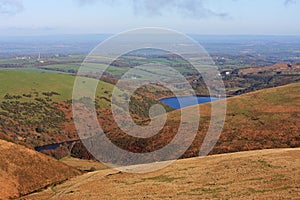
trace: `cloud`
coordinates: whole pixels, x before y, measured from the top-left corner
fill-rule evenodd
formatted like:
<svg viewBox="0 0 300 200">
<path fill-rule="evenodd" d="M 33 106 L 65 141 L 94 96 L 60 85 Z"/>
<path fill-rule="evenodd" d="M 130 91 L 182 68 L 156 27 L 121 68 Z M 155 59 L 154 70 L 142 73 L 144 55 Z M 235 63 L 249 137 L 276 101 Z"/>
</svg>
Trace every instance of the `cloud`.
<svg viewBox="0 0 300 200">
<path fill-rule="evenodd" d="M 161 16 L 169 12 L 173 12 L 178 13 L 184 17 L 193 18 L 205 18 L 213 16 L 220 17 L 227 17 L 229 13 L 218 13 L 204 6 L 203 1 L 204 0 L 155 0 L 157 1 L 149 0 L 133 0 L 133 4 L 135 13 L 139 15 L 157 16 Z"/>
<path fill-rule="evenodd" d="M 90 5 L 94 4 L 98 2 L 103 3 L 110 5 L 111 5 L 117 0 L 72 0 L 74 1 L 80 6 Z"/>
<path fill-rule="evenodd" d="M 182 17 L 193 18 L 197 18 L 195 19 L 201 18 L 216 17 L 225 18 L 229 16 L 229 13 L 222 13 L 216 12 L 211 9 L 207 7 L 203 4 L 204 0 L 128 0 L 128 2 L 132 7 L 134 14 L 138 16 L 163 16 L 170 13 L 179 13 Z M 118 6 L 122 0 L 73 0 L 80 5 L 84 5 L 93 4 L 97 2 L 108 4 L 112 6 Z"/>
<path fill-rule="evenodd" d="M 96 0 L 76 0 L 77 3 L 81 6 L 89 4 L 92 4 L 96 2 Z"/>
<path fill-rule="evenodd" d="M 294 0 L 285 0 L 284 5 L 286 6 L 290 6 L 288 5 L 293 4 L 297 2 Z"/>
<path fill-rule="evenodd" d="M 19 0 L 0 0 L 0 15 L 14 15 L 23 11 L 24 9 L 23 3 Z"/>
</svg>

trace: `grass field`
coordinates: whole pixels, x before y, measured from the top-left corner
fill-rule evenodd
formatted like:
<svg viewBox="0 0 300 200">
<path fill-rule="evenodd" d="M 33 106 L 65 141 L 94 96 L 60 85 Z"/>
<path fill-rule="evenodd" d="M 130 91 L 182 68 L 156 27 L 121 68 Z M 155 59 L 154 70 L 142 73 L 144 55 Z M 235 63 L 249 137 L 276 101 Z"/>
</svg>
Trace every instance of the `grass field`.
<svg viewBox="0 0 300 200">
<path fill-rule="evenodd" d="M 60 101 L 71 100 L 72 96 L 73 84 L 74 84 L 75 76 L 60 74 L 51 73 L 37 72 L 20 71 L 12 70 L 0 70 L 0 101 L 7 94 L 13 95 L 32 94 L 35 92 L 43 93 L 41 92 L 56 92 L 60 94 L 53 96 L 53 101 Z M 97 91 L 97 96 L 101 96 L 108 97 L 108 94 L 105 93 L 105 91 L 112 91 L 113 85 L 99 80 Z"/>
</svg>

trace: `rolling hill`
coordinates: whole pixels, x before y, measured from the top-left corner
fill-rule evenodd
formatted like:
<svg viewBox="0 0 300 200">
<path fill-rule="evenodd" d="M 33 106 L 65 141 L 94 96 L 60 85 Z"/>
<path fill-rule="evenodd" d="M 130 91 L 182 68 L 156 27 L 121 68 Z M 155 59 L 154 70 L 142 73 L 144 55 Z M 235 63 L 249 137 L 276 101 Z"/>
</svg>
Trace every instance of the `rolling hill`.
<svg viewBox="0 0 300 200">
<path fill-rule="evenodd" d="M 226 99 L 227 103 L 227 109 L 224 127 L 219 138 L 210 138 L 218 141 L 210 154 L 218 154 L 252 150 L 282 148 L 291 148 L 300 147 L 300 82 L 283 86 L 261 90 Z M 124 133 L 119 129 L 117 124 L 112 121 L 113 118 L 109 112 L 103 113 L 100 121 L 103 125 L 107 137 L 115 144 L 122 148 L 136 153 L 145 152 L 152 152 L 165 146 L 175 137 L 181 118 L 181 110 L 177 110 L 168 113 L 168 119 L 163 129 L 153 137 L 144 139 L 130 137 Z M 211 117 L 211 103 L 199 105 L 201 115 L 198 131 L 192 144 L 181 158 L 186 158 L 198 156 L 201 146 L 206 135 Z M 79 147 L 75 149 L 79 153 L 73 152 L 77 156 L 84 159 L 83 153 L 85 147 Z M 183 108 L 188 114 L 190 110 L 194 110 L 195 106 Z M 181 146 L 182 139 L 179 143 L 175 144 L 177 151 Z M 219 100 L 212 103 L 218 106 Z M 186 136 L 183 140 L 190 139 Z"/>
<path fill-rule="evenodd" d="M 166 168 L 158 171 L 144 174 L 138 174 L 122 173 L 111 169 L 92 172 L 74 178 L 62 184 L 50 187 L 44 191 L 36 193 L 22 198 L 23 199 L 49 199 L 49 198 L 61 200 L 74 199 L 181 199 L 294 199 L 299 197 L 300 193 L 300 171 L 299 167 L 300 163 L 300 148 L 296 149 L 286 149 L 264 150 L 235 153 L 196 158 L 184 159 L 176 161 Z"/>
<path fill-rule="evenodd" d="M 77 175 L 81 174 L 81 172 L 74 168 L 68 166 L 52 158 L 36 152 L 19 145 L 1 140 L 0 141 L 0 199 L 15 198 L 41 189 L 45 187 L 50 185 L 59 183 Z"/>
</svg>

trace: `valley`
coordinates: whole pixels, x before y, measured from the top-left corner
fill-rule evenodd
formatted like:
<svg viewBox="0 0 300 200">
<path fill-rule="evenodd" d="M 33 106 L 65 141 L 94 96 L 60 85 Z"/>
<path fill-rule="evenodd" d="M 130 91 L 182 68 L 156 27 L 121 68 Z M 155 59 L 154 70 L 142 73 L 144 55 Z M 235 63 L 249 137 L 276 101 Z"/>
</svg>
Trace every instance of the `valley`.
<svg viewBox="0 0 300 200">
<path fill-rule="evenodd" d="M 229 92 L 229 87 L 246 87 L 244 85 L 230 86 L 234 82 L 241 84 L 244 76 L 247 89 L 240 89 L 232 94 L 251 93 L 227 99 L 227 113 L 225 126 L 219 142 L 212 153 L 223 153 L 244 150 L 262 149 L 267 148 L 299 147 L 299 129 L 297 125 L 299 116 L 297 96 L 299 92 L 299 83 L 250 93 L 254 90 L 282 85 L 299 81 L 299 65 L 294 64 L 292 69 L 287 68 L 286 64 L 278 64 L 268 67 L 239 69 L 237 74 L 225 75 L 224 80 L 225 85 Z M 75 78 L 73 75 L 41 72 L 5 70 L 0 70 L 1 84 L 6 86 L 0 89 L 1 100 L 0 125 L 1 129 L 0 138 L 33 148 L 64 142 L 58 148 L 43 151 L 46 153 L 57 158 L 61 158 L 70 154 L 79 158 L 92 158 L 85 149 L 80 142 L 71 143 L 72 149 L 69 144 L 65 142 L 79 139 L 72 118 L 72 105 L 71 98 L 73 83 Z M 134 140 L 129 142 L 129 138 L 125 136 L 115 123 L 109 109 L 111 95 L 115 78 L 111 77 L 98 83 L 96 98 L 96 105 L 100 123 L 109 137 L 119 145 L 126 149 L 138 145 L 139 151 L 152 151 L 162 146 L 171 139 L 176 131 L 178 120 L 172 116 L 177 116 L 179 111 L 170 112 L 167 126 L 155 137 L 155 146 L 149 147 L 146 140 Z M 133 117 L 136 122 L 141 124 L 149 122 L 148 110 L 152 104 L 160 103 L 155 99 L 171 96 L 169 91 L 158 85 L 152 85 L 138 90 L 131 102 L 130 108 Z M 201 124 L 194 144 L 182 158 L 195 156 L 209 122 L 209 110 L 205 104 L 199 108 L 206 110 L 201 112 Z M 273 109 L 267 112 L 263 111 L 264 104 Z M 247 77 L 256 77 L 254 83 L 247 81 Z M 275 81 L 264 82 L 270 75 Z M 172 111 L 172 107 L 164 106 L 168 111 Z M 12 82 L 12 76 L 19 81 Z M 285 119 L 284 126 L 276 126 L 282 123 Z M 282 72 L 279 77 L 276 70 Z M 199 91 L 205 91 L 202 86 Z M 286 76 L 291 72 L 293 76 Z M 289 132 L 288 136 L 282 132 Z M 194 77 L 187 75 L 188 79 Z M 287 111 L 282 110 L 283 106 Z M 248 140 L 247 145 L 243 144 Z M 139 143 L 144 144 L 139 147 Z M 241 126 L 244 121 L 245 125 Z"/>
<path fill-rule="evenodd" d="M 92 147 L 101 151 L 109 148 L 100 139 L 104 136 L 121 149 L 134 153 L 150 153 L 161 149 L 174 139 L 178 131 L 182 112 L 191 113 L 199 108 L 198 130 L 194 136 L 188 135 L 173 144 L 173 151 L 168 153 L 171 157 L 181 150 L 183 142 L 191 140 L 192 144 L 184 151 L 179 160 L 164 169 L 146 174 L 131 174 L 112 169 L 97 160 L 86 148 L 83 143 L 93 138 L 86 137 L 81 141 L 74 123 L 72 94 L 75 79 L 79 77 L 77 73 L 84 58 L 83 54 L 48 54 L 38 58 L 33 55 L 19 55 L 15 57 L 8 56 L 0 59 L 0 148 L 3 152 L 0 156 L 0 199 L 16 198 L 25 199 L 107 199 L 115 198 L 130 199 L 150 198 L 154 199 L 175 198 L 179 199 L 220 198 L 232 199 L 265 198 L 279 199 L 283 197 L 292 198 L 299 196 L 299 175 L 300 119 L 300 65 L 297 59 L 282 60 L 284 54 L 269 60 L 265 57 L 260 59 L 258 55 L 243 55 L 236 52 L 226 55 L 217 52 L 211 55 L 221 73 L 213 75 L 217 79 L 222 77 L 226 93 L 224 97 L 208 97 L 209 93 L 206 84 L 201 75 L 185 59 L 169 53 L 157 52 L 151 49 L 144 52 L 132 52 L 119 58 L 112 63 L 106 62 L 105 56 L 91 71 L 81 74 L 82 80 L 97 84 L 95 99 L 86 98 L 73 100 L 77 102 L 95 106 L 97 121 L 102 127 L 104 134 Z M 152 83 L 138 88 L 130 98 L 129 108 L 130 116 L 136 124 L 143 126 L 151 125 L 150 108 L 156 103 L 166 110 L 166 122 L 163 128 L 155 135 L 149 138 L 134 137 L 125 133 L 116 123 L 111 108 L 113 91 L 117 99 L 123 97 L 118 88 L 114 91 L 118 82 L 127 71 L 148 63 L 161 64 L 174 68 L 186 79 L 200 100 L 196 105 L 188 103 L 183 107 L 162 100 L 174 98 L 174 93 L 162 85 Z M 213 116 L 211 112 L 212 105 L 220 107 L 224 101 L 227 107 L 224 126 L 220 135 L 211 135 L 207 139 L 206 134 Z M 86 119 L 88 134 L 97 135 L 94 122 L 87 114 Z M 129 75 L 132 80 L 141 79 L 145 76 L 154 77 L 158 75 L 150 70 L 142 70 L 142 76 Z M 149 157 L 142 165 L 151 168 L 154 158 Z M 95 78 L 107 64 L 109 66 L 99 81 Z M 124 102 L 117 101 L 117 109 L 125 110 Z M 131 165 L 132 160 L 127 159 L 128 170 L 139 166 Z M 206 140 L 217 143 L 210 151 L 210 143 L 202 143 Z M 124 124 L 129 123 L 129 119 L 119 116 Z M 111 156 L 111 163 L 118 163 L 118 158 Z M 209 70 L 209 66 L 201 66 L 205 73 Z M 208 157 L 198 157 L 206 152 L 210 153 Z M 165 190 L 159 193 L 161 186 L 165 186 Z M 241 51 L 240 46 L 233 51 Z M 152 119 L 159 119 L 159 114 Z M 193 127 L 185 127 L 187 131 Z M 181 99 L 194 97 L 188 96 Z"/>
</svg>

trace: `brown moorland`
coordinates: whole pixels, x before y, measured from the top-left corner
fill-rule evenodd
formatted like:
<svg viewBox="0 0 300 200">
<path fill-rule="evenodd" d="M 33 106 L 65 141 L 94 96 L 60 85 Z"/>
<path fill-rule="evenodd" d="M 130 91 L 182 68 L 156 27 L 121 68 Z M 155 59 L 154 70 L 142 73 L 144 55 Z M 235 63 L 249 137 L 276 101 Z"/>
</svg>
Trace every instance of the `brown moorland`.
<svg viewBox="0 0 300 200">
<path fill-rule="evenodd" d="M 56 184 L 66 180 L 77 175 L 81 174 L 81 172 L 55 159 L 36 152 L 20 145 L 17 145 L 13 143 L 0 140 L 0 199 L 15 198 L 41 189 L 52 184 Z"/>
<path fill-rule="evenodd" d="M 243 151 L 263 149 L 300 147 L 300 82 L 282 86 L 261 90 L 230 98 L 227 99 L 227 110 L 224 127 L 216 145 L 210 154 L 214 154 Z M 203 126 L 204 131 L 200 130 L 193 144 L 187 153 L 188 155 L 192 154 L 195 155 L 200 147 L 201 142 L 207 128 L 207 124 L 204 120 L 209 120 L 210 112 L 210 104 L 200 105 L 200 110 L 203 121 Z"/>
<path fill-rule="evenodd" d="M 300 147 L 300 82 L 282 86 L 256 91 L 227 99 L 227 109 L 224 126 L 219 139 L 218 135 L 214 138 L 210 138 L 211 141 L 219 141 L 209 154 L 218 154 L 252 150 L 282 148 L 293 148 Z M 119 129 L 117 124 L 113 122 L 113 118 L 108 111 L 104 112 L 100 116 L 100 122 L 106 132 L 106 136 L 110 138 L 112 142 L 119 146 L 132 152 L 140 153 L 141 152 L 151 152 L 163 147 L 171 141 L 177 133 L 178 125 L 181 119 L 181 110 L 177 110 L 172 112 L 168 113 L 168 120 L 163 129 L 156 135 L 150 138 L 142 139 L 129 137 Z M 197 134 L 192 144 L 181 158 L 197 157 L 207 131 L 211 117 L 211 103 L 199 105 L 201 118 Z M 83 158 L 88 158 L 91 156 L 86 156 L 85 151 L 83 146 L 77 145 L 73 150 L 73 155 Z M 195 105 L 190 107 L 184 108 L 185 112 L 195 109 Z M 178 144 L 173 147 L 177 150 L 182 145 Z M 98 145 L 101 149 L 105 149 L 103 145 Z M 217 107 L 220 102 L 213 102 Z M 101 143 L 101 137 L 97 142 Z M 185 136 L 184 140 L 189 138 Z M 111 158 L 114 158 L 113 153 Z"/>
<path fill-rule="evenodd" d="M 139 174 L 122 173 L 112 169 L 91 172 L 74 178 L 60 185 L 52 186 L 44 191 L 36 193 L 24 197 L 21 199 L 56 199 L 60 200 L 69 199 L 169 199 L 271 199 L 297 199 L 300 195 L 300 148 L 293 149 L 284 149 L 262 150 L 234 153 L 204 157 L 177 160 L 169 166 L 161 170 L 149 173 Z M 134 167 L 151 167 L 152 163 L 145 166 L 131 166 Z"/>
</svg>

